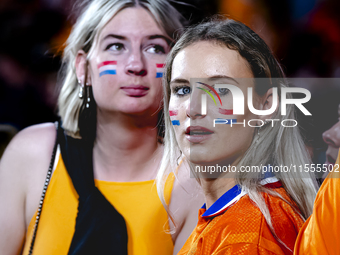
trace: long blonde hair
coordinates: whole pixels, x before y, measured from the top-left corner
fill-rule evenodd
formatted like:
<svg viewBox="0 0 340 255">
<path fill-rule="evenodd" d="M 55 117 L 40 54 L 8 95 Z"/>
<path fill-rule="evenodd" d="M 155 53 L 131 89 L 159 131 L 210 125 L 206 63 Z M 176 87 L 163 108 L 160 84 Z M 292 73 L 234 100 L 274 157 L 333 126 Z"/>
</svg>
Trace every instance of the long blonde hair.
<svg viewBox="0 0 340 255">
<path fill-rule="evenodd" d="M 246 25 L 230 19 L 226 20 L 214 19 L 190 28 L 185 32 L 167 57 L 165 75 L 163 79 L 164 99 L 165 133 L 164 141 L 165 145 L 163 158 L 157 178 L 157 185 L 158 193 L 163 204 L 171 215 L 164 199 L 164 182 L 167 175 L 175 169 L 180 150 L 175 135 L 168 111 L 169 109 L 171 72 L 174 59 L 179 52 L 186 47 L 200 41 L 208 41 L 222 45 L 238 52 L 248 63 L 255 78 L 271 78 L 271 82 L 258 84 L 255 80 L 255 90 L 257 95 L 262 96 L 272 87 L 278 87 L 279 97 L 281 88 L 288 86 L 281 68 L 268 47 L 262 39 Z M 261 135 L 257 137 L 255 129 L 253 141 L 237 166 L 257 166 L 269 164 L 276 165 L 294 165 L 299 166 L 311 162 L 310 158 L 298 128 L 286 128 L 280 125 L 272 126 L 268 125 L 261 128 Z M 285 189 L 296 205 L 292 205 L 305 221 L 312 212 L 312 208 L 316 193 L 316 185 L 315 178 L 308 173 L 298 171 L 294 173 L 275 173 L 276 177 L 281 181 Z M 269 210 L 260 192 L 265 192 L 282 198 L 276 191 L 265 188 L 261 183 L 261 173 L 252 174 L 239 172 L 236 177 L 236 181 L 249 196 L 261 211 L 273 233 L 277 237 L 272 224 Z M 282 116 L 277 112 L 272 119 L 296 119 L 294 105 L 287 105 L 287 115 Z"/>
<path fill-rule="evenodd" d="M 75 66 L 75 60 L 79 50 L 83 50 L 89 56 L 96 42 L 96 38 L 107 23 L 118 13 L 124 9 L 132 7 L 140 7 L 146 9 L 151 15 L 159 26 L 170 38 L 174 39 L 176 35 L 175 32 L 183 27 L 184 18 L 168 1 L 164 0 L 95 0 L 91 1 L 84 1 L 82 11 L 75 24 L 67 40 L 63 56 L 63 63 L 61 71 L 62 86 L 58 100 L 58 104 L 59 114 L 63 122 L 64 129 L 74 136 L 79 136 L 79 118 L 83 111 L 83 101 L 78 97 L 79 89 L 79 85 L 77 81 Z"/>
</svg>

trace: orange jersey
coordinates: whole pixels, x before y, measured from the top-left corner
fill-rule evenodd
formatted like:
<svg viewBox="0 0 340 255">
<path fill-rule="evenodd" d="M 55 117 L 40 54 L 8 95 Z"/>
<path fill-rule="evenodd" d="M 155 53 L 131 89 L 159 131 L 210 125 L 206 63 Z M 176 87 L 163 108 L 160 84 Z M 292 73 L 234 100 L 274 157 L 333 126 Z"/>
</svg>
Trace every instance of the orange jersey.
<svg viewBox="0 0 340 255">
<path fill-rule="evenodd" d="M 296 242 L 294 254 L 309 255 L 317 254 L 326 255 L 340 255 L 340 178 L 340 173 L 338 168 L 340 159 L 340 153 L 334 167 L 334 171 L 329 174 L 323 183 L 318 192 L 314 203 L 313 212 L 301 229 Z"/>
<path fill-rule="evenodd" d="M 251 201 L 248 195 L 242 196 L 238 201 L 222 214 L 214 217 L 201 217 L 206 210 L 201 208 L 199 212 L 199 220 L 196 227 L 178 255 L 191 254 L 201 255 L 254 254 L 293 254 L 295 240 L 299 231 L 303 224 L 303 220 L 292 206 L 294 204 L 287 194 L 283 187 L 274 189 L 291 204 L 289 204 L 280 198 L 264 193 L 263 194 L 264 201 L 268 207 L 271 217 L 272 224 L 278 237 L 288 248 L 288 249 L 275 238 L 259 208 Z"/>
</svg>

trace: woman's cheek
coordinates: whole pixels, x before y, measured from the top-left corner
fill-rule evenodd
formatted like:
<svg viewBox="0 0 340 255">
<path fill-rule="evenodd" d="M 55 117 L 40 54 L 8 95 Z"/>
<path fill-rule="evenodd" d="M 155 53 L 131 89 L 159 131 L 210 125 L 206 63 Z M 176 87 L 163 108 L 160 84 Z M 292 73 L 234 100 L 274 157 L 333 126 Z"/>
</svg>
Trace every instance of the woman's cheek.
<svg viewBox="0 0 340 255">
<path fill-rule="evenodd" d="M 118 72 L 118 64 L 122 61 L 118 61 L 116 58 L 111 56 L 107 58 L 97 58 L 95 62 L 96 62 L 97 74 L 99 78 L 103 78 L 107 76 L 116 76 Z"/>
<path fill-rule="evenodd" d="M 179 126 L 180 126 L 180 122 L 181 122 L 179 118 L 179 114 L 178 116 L 179 111 L 178 107 L 173 107 L 169 106 L 169 113 L 172 124 L 174 127 Z"/>
<path fill-rule="evenodd" d="M 164 69 L 165 65 L 163 62 L 159 62 L 158 64 L 157 62 L 153 68 L 155 68 L 155 72 L 156 72 L 155 78 L 162 78 L 163 76 Z"/>
<path fill-rule="evenodd" d="M 175 97 L 172 97 L 169 104 L 169 113 L 172 124 L 175 129 L 183 125 L 183 120 L 184 122 L 183 115 L 183 110 L 181 106 L 181 103 L 179 99 Z"/>
</svg>

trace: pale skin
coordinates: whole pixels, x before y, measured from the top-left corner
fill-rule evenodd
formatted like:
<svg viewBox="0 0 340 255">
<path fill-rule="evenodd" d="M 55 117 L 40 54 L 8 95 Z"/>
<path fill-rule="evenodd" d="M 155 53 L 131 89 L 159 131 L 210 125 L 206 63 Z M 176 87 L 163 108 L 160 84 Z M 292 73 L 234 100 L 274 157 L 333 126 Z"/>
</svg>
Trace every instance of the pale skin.
<svg viewBox="0 0 340 255">
<path fill-rule="evenodd" d="M 169 50 L 167 35 L 158 26 L 148 12 L 141 8 L 129 8 L 121 11 L 107 24 L 98 36 L 98 43 L 90 57 L 84 52 L 79 50 L 76 62 L 76 71 L 78 79 L 83 83 L 85 82 L 85 72 L 87 67 L 88 75 L 86 82 L 93 88 L 93 92 L 97 105 L 97 135 L 95 145 L 93 149 L 94 175 L 95 179 L 120 182 L 143 181 L 155 179 L 164 148 L 157 140 L 157 131 L 158 113 L 161 109 L 160 103 L 162 98 L 161 79 L 156 78 L 155 63 L 163 63 Z M 28 225 L 37 209 L 55 141 L 56 131 L 54 124 L 48 123 L 30 127 L 22 131 L 11 141 L 0 162 L 0 238 L 0 254 L 5 255 L 20 254 L 23 244 Z M 178 230 L 172 236 L 174 243 L 174 255 L 178 252 L 197 223 L 197 209 L 204 203 L 201 195 L 192 196 L 191 191 L 197 188 L 195 180 L 188 177 L 188 170 L 184 165 L 178 170 L 178 178 L 174 184 L 170 206 L 170 210 L 174 212 Z M 106 75 L 99 77 L 97 63 L 110 60 L 117 60 L 117 75 Z M 140 98 L 127 95 L 120 87 L 137 84 L 148 88 L 148 93 Z M 196 210 L 190 210 L 182 204 L 184 199 L 188 205 Z M 107 35 L 120 35 L 120 38 Z"/>
<path fill-rule="evenodd" d="M 328 145 L 328 147 L 326 153 L 326 164 L 335 164 L 337 158 L 340 145 L 340 104 L 338 107 L 338 111 L 339 121 L 336 123 L 329 129 L 323 133 L 323 139 Z"/>
<path fill-rule="evenodd" d="M 250 145 L 253 138 L 254 128 L 241 126 L 226 127 L 226 125 L 219 125 L 213 128 L 213 119 L 220 118 L 237 119 L 238 122 L 251 119 L 258 119 L 265 120 L 271 116 L 258 116 L 251 113 L 245 106 L 245 114 L 241 116 L 232 115 L 226 116 L 219 113 L 212 100 L 208 100 L 207 111 L 207 115 L 202 115 L 200 101 L 202 90 L 196 89 L 197 84 L 190 84 L 190 78 L 201 79 L 205 81 L 212 81 L 210 85 L 219 84 L 232 84 L 236 85 L 246 94 L 247 87 L 254 86 L 248 78 L 254 78 L 253 74 L 246 60 L 241 57 L 238 52 L 213 42 L 201 41 L 188 46 L 180 51 L 175 58 L 173 62 L 170 86 L 171 94 L 169 106 L 169 110 L 179 112 L 175 119 L 180 121 L 180 125 L 174 126 L 177 142 L 184 155 L 193 163 L 197 165 L 213 165 L 215 164 L 236 165 L 242 157 L 244 153 Z M 206 201 L 206 207 L 208 208 L 220 197 L 235 185 L 235 180 L 230 172 L 228 178 L 208 178 L 205 176 L 201 176 L 200 180 L 202 188 Z M 201 140 L 190 139 L 186 133 L 187 127 L 200 126 L 214 132 Z M 265 110 L 270 109 L 272 102 L 272 89 L 269 89 L 264 96 L 254 98 L 254 108 L 261 110 Z M 232 102 L 231 95 L 222 90 L 217 92 L 220 94 L 224 108 L 232 108 Z"/>
<path fill-rule="evenodd" d="M 330 165 L 334 165 L 337 159 L 340 146 L 340 104 L 338 107 L 338 111 L 339 121 L 333 125 L 330 129 L 326 130 L 322 135 L 324 141 L 328 146 L 326 153 L 326 160 L 325 164 Z M 326 178 L 328 174 L 328 172 L 327 172 L 322 175 L 323 178 Z"/>
</svg>

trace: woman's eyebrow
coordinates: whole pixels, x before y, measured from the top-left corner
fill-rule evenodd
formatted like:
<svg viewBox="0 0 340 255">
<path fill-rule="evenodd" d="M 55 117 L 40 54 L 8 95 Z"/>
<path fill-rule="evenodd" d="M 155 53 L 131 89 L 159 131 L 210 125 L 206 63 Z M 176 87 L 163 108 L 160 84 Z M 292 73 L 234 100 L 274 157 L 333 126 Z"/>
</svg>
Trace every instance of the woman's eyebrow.
<svg viewBox="0 0 340 255">
<path fill-rule="evenodd" d="M 168 45 L 170 45 L 174 42 L 172 40 L 163 35 L 157 34 L 153 35 L 151 35 L 146 38 L 149 40 L 157 39 L 159 38 L 165 40 Z M 115 38 L 121 40 L 126 40 L 128 39 L 124 36 L 119 35 L 115 34 L 109 34 L 105 36 L 102 40 L 103 41 L 109 38 Z"/>
<path fill-rule="evenodd" d="M 119 35 L 113 34 L 109 34 L 105 36 L 102 40 L 103 41 L 107 39 L 112 37 L 113 38 L 119 39 L 122 40 L 126 40 L 126 37 Z"/>
<path fill-rule="evenodd" d="M 238 84 L 239 84 L 239 82 L 233 78 L 225 75 L 218 75 L 214 76 L 210 77 L 209 76 L 208 81 L 214 81 L 223 79 L 224 81 L 224 79 L 231 80 Z"/>
<path fill-rule="evenodd" d="M 181 84 L 185 83 L 183 84 L 190 84 L 190 82 L 188 80 L 179 78 L 177 78 L 173 80 L 170 82 L 170 85 L 177 83 Z"/>
<path fill-rule="evenodd" d="M 163 35 L 157 34 L 153 35 L 151 35 L 147 37 L 149 40 L 156 39 L 160 38 L 161 39 L 165 40 L 168 44 L 169 45 L 173 43 L 173 41 L 167 37 Z"/>
</svg>

